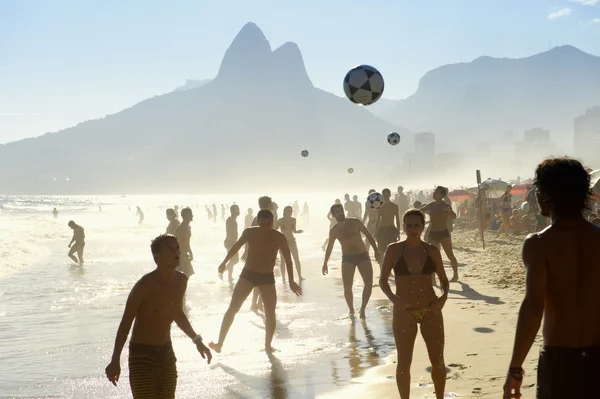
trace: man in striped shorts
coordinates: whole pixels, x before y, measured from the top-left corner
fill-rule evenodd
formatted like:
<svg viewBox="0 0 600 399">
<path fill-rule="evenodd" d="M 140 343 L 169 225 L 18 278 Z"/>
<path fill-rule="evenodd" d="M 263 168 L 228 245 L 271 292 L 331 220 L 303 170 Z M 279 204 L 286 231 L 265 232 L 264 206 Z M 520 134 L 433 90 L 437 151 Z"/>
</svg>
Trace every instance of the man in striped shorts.
<svg viewBox="0 0 600 399">
<path fill-rule="evenodd" d="M 151 249 L 157 268 L 144 276 L 136 283 L 128 297 L 123 316 L 117 332 L 112 359 L 105 371 L 110 382 L 116 386 L 120 375 L 120 356 L 133 322 L 135 321 L 129 347 L 129 379 L 134 399 L 174 399 L 177 381 L 176 358 L 173 351 L 170 334 L 171 324 L 174 322 L 190 337 L 203 358 L 207 358 L 209 365 L 212 357 L 210 350 L 203 344 L 201 336 L 195 332 L 183 310 L 182 303 L 187 286 L 188 276 L 176 270 L 180 263 L 180 253 L 179 244 L 175 236 L 165 234 L 157 237 L 152 241 Z"/>
</svg>

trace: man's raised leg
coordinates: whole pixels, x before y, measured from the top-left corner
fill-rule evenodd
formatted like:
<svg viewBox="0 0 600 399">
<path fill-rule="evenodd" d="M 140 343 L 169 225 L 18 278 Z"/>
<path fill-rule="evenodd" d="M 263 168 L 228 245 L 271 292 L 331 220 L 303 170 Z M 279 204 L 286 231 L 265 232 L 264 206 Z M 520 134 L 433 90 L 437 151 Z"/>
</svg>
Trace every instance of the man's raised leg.
<svg viewBox="0 0 600 399">
<path fill-rule="evenodd" d="M 342 278 L 344 290 L 344 296 L 348 306 L 349 310 L 349 316 L 354 319 L 353 294 L 353 290 L 352 292 L 354 276 L 356 267 L 353 263 L 342 263 Z"/>
</svg>

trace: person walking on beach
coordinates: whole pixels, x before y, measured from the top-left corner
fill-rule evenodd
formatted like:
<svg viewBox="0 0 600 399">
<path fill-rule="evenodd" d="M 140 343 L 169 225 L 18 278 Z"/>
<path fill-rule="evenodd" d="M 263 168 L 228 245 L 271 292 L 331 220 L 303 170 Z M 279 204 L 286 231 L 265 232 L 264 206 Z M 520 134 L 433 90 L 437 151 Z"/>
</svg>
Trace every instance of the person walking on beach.
<svg viewBox="0 0 600 399">
<path fill-rule="evenodd" d="M 176 360 L 171 341 L 170 331 L 173 321 L 192 340 L 201 356 L 210 364 L 212 356 L 211 352 L 204 344 L 200 335 L 195 332 L 183 310 L 183 300 L 188 280 L 187 276 L 176 270 L 180 262 L 180 249 L 176 237 L 167 234 L 156 237 L 151 244 L 152 255 L 157 266 L 155 270 L 143 276 L 134 286 L 129 295 L 116 337 L 111 361 L 105 370 L 106 377 L 116 387 L 121 373 L 120 360 L 121 353 L 133 323 L 133 330 L 130 341 L 129 352 L 129 381 L 134 399 L 174 399 L 177 382 Z"/>
<path fill-rule="evenodd" d="M 224 242 L 225 249 L 229 252 L 239 237 L 238 228 L 237 218 L 240 214 L 239 205 L 232 205 L 230 208 L 230 215 L 226 221 L 226 236 Z M 230 283 L 233 279 L 232 275 L 233 271 L 233 267 L 239 262 L 239 255 L 236 253 L 231 259 L 226 266 L 228 273 L 228 280 Z"/>
<path fill-rule="evenodd" d="M 590 193 L 590 177 L 580 162 L 569 158 L 552 158 L 540 163 L 535 172 L 535 184 L 541 214 L 552 219 L 552 224 L 539 233 L 529 234 L 523 245 L 522 257 L 526 270 L 526 293 L 520 308 L 513 351 L 504 387 L 504 399 L 521 397 L 520 389 L 524 376 L 523 363 L 534 341 L 543 319 L 543 346 L 539 356 L 537 372 L 537 399 L 572 398 L 599 398 L 598 381 L 600 374 L 600 302 L 597 297 L 598 285 L 600 278 L 600 259 L 597 248 L 600 241 L 600 228 L 584 219 L 583 211 L 589 205 Z"/>
<path fill-rule="evenodd" d="M 504 192 L 498 201 L 499 205 L 499 215 L 502 219 L 502 223 L 497 233 L 496 237 L 500 236 L 503 230 L 504 230 L 506 238 L 509 236 L 510 222 L 510 218 L 512 215 L 512 196 L 510 193 L 512 189 L 512 185 L 507 185 Z"/>
<path fill-rule="evenodd" d="M 375 236 L 375 228 L 377 223 L 378 217 L 378 209 L 371 208 L 368 199 L 365 203 L 365 208 L 363 217 L 362 222 L 366 225 L 367 229 L 371 235 Z M 370 244 L 367 239 L 365 243 L 368 252 L 370 248 Z M 374 189 L 370 189 L 368 192 L 369 195 L 377 191 Z"/>
<path fill-rule="evenodd" d="M 385 200 L 383 204 L 377 211 L 378 216 L 375 231 L 375 236 L 377 240 L 379 250 L 384 253 L 388 246 L 390 244 L 398 240 L 400 236 L 400 222 L 399 209 L 398 205 L 391 201 L 391 191 L 386 188 L 382 190 L 382 194 Z"/>
<path fill-rule="evenodd" d="M 195 272 L 191 262 L 194 260 L 192 249 L 190 245 L 191 235 L 191 228 L 190 224 L 193 219 L 193 215 L 192 210 L 188 207 L 181 209 L 182 222 L 176 229 L 176 236 L 181 247 L 181 258 L 180 256 L 181 263 L 178 270 L 184 273 L 189 279 Z"/>
<path fill-rule="evenodd" d="M 73 231 L 73 236 L 68 246 L 70 249 L 68 256 L 76 263 L 82 266 L 84 262 L 83 258 L 83 254 L 85 245 L 85 235 L 84 228 L 78 225 L 73 221 L 69 221 L 68 225 Z M 77 257 L 73 256 L 77 252 Z"/>
<path fill-rule="evenodd" d="M 449 283 L 444 269 L 440 252 L 438 248 L 421 240 L 425 222 L 425 216 L 420 210 L 414 209 L 406 212 L 403 217 L 404 230 L 407 235 L 406 240 L 390 244 L 386 252 L 382 264 L 382 271 L 379 283 L 382 290 L 393 304 L 393 328 L 398 357 L 396 375 L 397 386 L 401 399 L 408 399 L 410 395 L 410 370 L 418 325 L 426 345 L 432 368 L 431 374 L 437 399 L 443 398 L 446 380 L 446 372 L 444 358 L 444 328 L 442 310 L 449 294 Z M 443 293 L 440 297 L 436 296 L 430 275 L 438 274 Z M 396 285 L 396 294 L 393 293 L 388 280 L 393 269 Z"/>
<path fill-rule="evenodd" d="M 276 262 L 277 253 L 281 250 L 287 266 L 289 287 L 298 296 L 302 294 L 302 290 L 299 285 L 295 283 L 293 275 L 293 265 L 286 237 L 281 233 L 273 229 L 273 213 L 267 209 L 262 209 L 257 213 L 258 227 L 251 227 L 245 230 L 240 238 L 232 247 L 218 268 L 218 273 L 223 273 L 229 260 L 235 256 L 242 247 L 247 243 L 247 260 L 234 289 L 229 307 L 223 318 L 217 344 L 212 341 L 209 345 L 215 352 L 220 353 L 226 337 L 236 315 L 239 311 L 243 303 L 254 288 L 259 288 L 264 305 L 265 321 L 265 349 L 267 353 L 273 352 L 272 343 L 276 325 L 276 315 L 275 311 L 277 300 L 273 270 Z"/>
<path fill-rule="evenodd" d="M 293 209 L 291 206 L 285 206 L 283 213 L 283 217 L 278 220 L 277 227 L 281 232 L 286 237 L 291 254 L 297 270 L 299 281 L 305 280 L 302 276 L 302 272 L 298 249 L 294 234 L 300 234 L 304 231 L 296 229 L 296 218 L 292 217 Z M 280 264 L 282 278 L 285 282 L 285 275 L 284 260 L 282 257 Z"/>
<path fill-rule="evenodd" d="M 169 223 L 166 229 L 166 234 L 174 235 L 176 234 L 176 230 L 180 223 L 179 219 L 178 219 L 176 211 L 172 208 L 170 208 L 166 210 L 166 217 L 169 222 Z"/>
<path fill-rule="evenodd" d="M 328 274 L 328 262 L 336 239 L 339 241 L 342 248 L 342 278 L 344 290 L 344 295 L 349 311 L 349 317 L 353 319 L 355 314 L 353 303 L 353 293 L 352 288 L 354 279 L 354 275 L 357 268 L 363 280 L 363 289 L 362 302 L 359 315 L 361 319 L 366 319 L 366 307 L 368 303 L 372 292 L 373 280 L 373 269 L 370 257 L 366 247 L 362 240 L 361 233 L 366 237 L 374 249 L 376 262 L 380 262 L 380 254 L 374 238 L 364 225 L 359 219 L 345 217 L 343 205 L 337 203 L 330 207 L 330 212 L 337 222 L 330 230 L 322 271 L 323 276 Z"/>
<path fill-rule="evenodd" d="M 430 222 L 430 230 L 427 241 L 437 247 L 442 246 L 446 255 L 450 261 L 453 271 L 453 278 L 449 281 L 454 282 L 458 281 L 458 263 L 456 258 L 453 253 L 451 235 L 448 229 L 448 218 L 456 219 L 456 214 L 449 205 L 444 202 L 443 199 L 447 193 L 446 187 L 437 186 L 433 194 L 434 201 L 419 208 L 423 212 L 429 214 Z"/>
</svg>

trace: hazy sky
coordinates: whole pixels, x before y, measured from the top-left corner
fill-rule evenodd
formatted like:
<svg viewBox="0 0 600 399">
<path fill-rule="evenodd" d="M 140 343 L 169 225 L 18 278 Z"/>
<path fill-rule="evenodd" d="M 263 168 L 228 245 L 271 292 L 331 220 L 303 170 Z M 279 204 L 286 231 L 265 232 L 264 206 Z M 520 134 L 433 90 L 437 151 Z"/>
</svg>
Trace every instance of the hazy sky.
<svg viewBox="0 0 600 399">
<path fill-rule="evenodd" d="M 523 57 L 547 50 L 552 46 L 570 44 L 600 56 L 600 0 L 436 0 L 301 0 L 225 0 L 219 1 L 87 0 L 0 0 L 0 143 L 51 132 L 118 111 L 149 97 L 167 92 L 184 83 L 187 78 L 198 79 L 212 78 L 216 75 L 224 52 L 243 25 L 250 21 L 257 22 L 274 49 L 287 41 L 295 41 L 301 49 L 309 75 L 317 87 L 342 95 L 342 80 L 346 70 L 360 62 L 378 67 L 386 80 L 385 98 L 402 98 L 413 94 L 423 73 L 444 64 L 469 61 L 482 55 L 501 57 Z"/>
</svg>

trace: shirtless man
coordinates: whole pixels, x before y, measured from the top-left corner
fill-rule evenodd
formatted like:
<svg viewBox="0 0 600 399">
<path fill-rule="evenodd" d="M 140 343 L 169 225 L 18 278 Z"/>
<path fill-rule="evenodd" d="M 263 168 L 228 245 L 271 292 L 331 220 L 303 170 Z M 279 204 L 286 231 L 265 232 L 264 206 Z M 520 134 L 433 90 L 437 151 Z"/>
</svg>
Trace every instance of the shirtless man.
<svg viewBox="0 0 600 399">
<path fill-rule="evenodd" d="M 138 216 L 139 220 L 138 219 L 138 224 L 142 224 L 144 221 L 144 214 L 142 210 L 138 205 L 136 211 L 136 216 Z"/>
<path fill-rule="evenodd" d="M 224 243 L 226 250 L 229 251 L 233 246 L 238 239 L 239 238 L 238 231 L 237 217 L 239 216 L 240 212 L 238 205 L 232 205 L 230 208 L 230 217 L 227 218 L 226 223 L 226 237 Z M 233 279 L 232 274 L 234 265 L 239 262 L 239 255 L 236 253 L 229 262 L 226 266 L 228 273 L 228 280 L 230 283 Z"/>
<path fill-rule="evenodd" d="M 83 253 L 85 245 L 85 235 L 83 227 L 79 226 L 73 221 L 69 221 L 68 225 L 73 231 L 73 236 L 68 246 L 70 249 L 68 256 L 76 263 L 82 266 L 84 262 L 83 257 Z M 77 252 L 77 257 L 74 256 L 75 252 Z"/>
<path fill-rule="evenodd" d="M 362 220 L 363 224 L 365 224 L 370 234 L 374 236 L 375 234 L 375 230 L 378 218 L 378 210 L 371 208 L 368 201 L 365 201 L 365 209 L 364 214 Z M 368 252 L 370 247 L 370 243 L 367 239 L 365 243 Z M 377 191 L 374 189 L 370 189 L 368 193 L 369 195 Z"/>
<path fill-rule="evenodd" d="M 346 217 L 354 217 L 354 207 L 352 202 L 348 193 L 347 192 L 344 196 L 344 208 L 346 212 Z"/>
<path fill-rule="evenodd" d="M 293 210 L 293 216 L 296 218 L 300 217 L 299 216 L 299 204 L 297 200 L 296 199 L 293 205 L 292 204 Z"/>
<path fill-rule="evenodd" d="M 353 217 L 360 219 L 362 214 L 362 203 L 358 200 L 358 196 L 354 194 L 352 203 L 353 205 L 354 215 Z"/>
<path fill-rule="evenodd" d="M 552 224 L 539 233 L 529 234 L 523 245 L 522 257 L 526 270 L 526 293 L 519 312 L 513 352 L 504 388 L 504 399 L 521 397 L 520 389 L 524 375 L 522 366 L 533 343 L 543 320 L 543 347 L 539 356 L 537 371 L 537 399 L 570 398 L 597 398 L 600 372 L 600 302 L 597 295 L 600 276 L 600 260 L 597 247 L 600 240 L 600 228 L 585 220 L 581 214 L 588 204 L 590 193 L 590 179 L 580 162 L 567 158 L 554 158 L 543 161 L 537 168 L 535 174 L 535 184 L 542 215 L 552 218 Z"/>
<path fill-rule="evenodd" d="M 253 296 L 251 302 L 251 310 L 256 312 L 258 310 L 263 308 L 262 301 L 260 294 L 260 290 L 255 287 L 253 291 Z M 271 197 L 265 196 L 261 196 L 258 200 L 259 209 L 261 210 L 265 209 L 270 211 L 274 216 L 273 209 L 273 202 Z M 258 217 L 257 215 L 252 222 L 251 227 L 255 227 L 259 226 Z M 246 261 L 248 247 L 247 249 L 247 245 L 242 256 L 242 260 Z"/>
<path fill-rule="evenodd" d="M 352 287 L 356 268 L 357 268 L 363 280 L 363 289 L 362 302 L 359 315 L 362 320 L 366 318 L 365 310 L 372 292 L 373 278 L 373 269 L 367 249 L 361 237 L 361 232 L 371 244 L 374 250 L 376 262 L 380 262 L 380 254 L 374 238 L 364 225 L 359 219 L 345 217 L 343 208 L 341 204 L 334 204 L 331 208 L 330 212 L 338 223 L 330 229 L 329 238 L 322 269 L 323 276 L 328 274 L 328 262 L 336 239 L 339 241 L 342 248 L 342 277 L 344 289 L 344 295 L 349 311 L 349 317 L 354 318 L 353 294 Z"/>
<path fill-rule="evenodd" d="M 254 219 L 253 210 L 252 208 L 248 208 L 247 210 L 247 214 L 245 217 L 245 228 L 251 227 Z"/>
<path fill-rule="evenodd" d="M 284 213 L 283 217 L 278 220 L 277 227 L 286 238 L 288 243 L 289 248 L 295 264 L 299 279 L 299 281 L 305 280 L 302 276 L 301 266 L 297 244 L 294 234 L 300 234 L 304 231 L 296 229 L 296 218 L 292 217 L 293 209 L 291 206 L 286 206 L 283 211 Z M 280 264 L 282 278 L 285 282 L 285 269 L 283 266 L 284 261 L 282 257 Z"/>
<path fill-rule="evenodd" d="M 402 186 L 398 186 L 397 188 L 397 192 L 395 196 L 394 202 L 398 205 L 400 218 L 402 218 L 404 214 L 409 208 L 409 199 L 407 195 L 403 192 L 403 188 Z"/>
<path fill-rule="evenodd" d="M 210 350 L 203 344 L 201 336 L 195 332 L 183 310 L 182 304 L 187 285 L 188 277 L 176 270 L 180 262 L 179 258 L 180 254 L 177 239 L 171 235 L 161 235 L 152 240 L 151 249 L 157 267 L 154 271 L 143 276 L 135 285 L 129 295 L 116 337 L 111 361 L 104 371 L 109 381 L 116 386 L 121 372 L 120 356 L 133 322 L 135 320 L 129 346 L 129 380 L 134 399 L 158 398 L 163 399 L 174 399 L 177 381 L 176 361 L 171 342 L 170 331 L 173 321 L 190 338 L 203 358 L 210 364 L 212 356 Z"/>
<path fill-rule="evenodd" d="M 166 229 L 166 234 L 173 235 L 175 235 L 177 227 L 181 224 L 174 209 L 170 208 L 166 210 L 166 217 L 169 222 L 169 224 Z"/>
<path fill-rule="evenodd" d="M 220 353 L 227 334 L 233 322 L 243 303 L 254 288 L 258 288 L 264 301 L 265 323 L 265 350 L 269 353 L 273 352 L 272 343 L 276 325 L 276 317 L 275 310 L 277 300 L 273 270 L 276 262 L 277 253 L 281 250 L 287 266 L 289 287 L 298 296 L 302 294 L 302 290 L 299 285 L 295 283 L 293 276 L 293 266 L 287 240 L 283 234 L 273 229 L 273 215 L 270 210 L 262 209 L 257 213 L 258 227 L 251 227 L 245 230 L 240 238 L 233 246 L 219 267 L 218 272 L 223 273 L 229 260 L 235 256 L 242 247 L 247 243 L 248 253 L 247 260 L 234 289 L 229 307 L 223 318 L 218 343 L 211 342 L 209 346 L 218 353 Z"/>
<path fill-rule="evenodd" d="M 389 244 L 397 241 L 400 237 L 400 218 L 398 205 L 391 201 L 391 194 L 390 190 L 386 188 L 382 192 L 385 201 L 382 206 L 378 210 L 378 217 L 375 232 L 375 236 L 377 239 L 379 251 L 383 251 L 382 256 Z"/>
<path fill-rule="evenodd" d="M 193 215 L 192 210 L 188 207 L 181 209 L 182 222 L 176 229 L 176 234 L 181 250 L 181 263 L 178 270 L 184 273 L 188 278 L 195 274 L 194 268 L 191 263 L 194 259 L 192 250 L 190 245 L 191 233 L 191 229 L 190 222 L 193 221 Z"/>
<path fill-rule="evenodd" d="M 422 206 L 420 210 L 429 215 L 430 223 L 430 231 L 427 238 L 427 242 L 437 247 L 442 246 L 446 255 L 450 261 L 453 271 L 453 276 L 450 282 L 454 282 L 458 281 L 458 263 L 453 253 L 451 235 L 448 229 L 448 218 L 456 219 L 456 214 L 449 205 L 444 202 L 443 199 L 447 193 L 446 187 L 437 186 L 433 194 L 434 201 Z M 435 278 L 434 274 L 431 278 Z"/>
<path fill-rule="evenodd" d="M 330 210 L 327 215 L 327 219 L 329 220 L 330 224 L 330 229 L 337 224 L 337 219 L 335 218 Z M 329 242 L 329 236 L 325 241 L 322 247 L 322 250 L 325 251 Z M 334 204 L 339 205 L 341 205 L 341 201 L 337 198 L 334 203 Z"/>
<path fill-rule="evenodd" d="M 56 208 L 54 208 L 52 214 L 53 212 L 53 217 L 56 219 L 58 216 L 58 212 Z"/>
<path fill-rule="evenodd" d="M 306 222 L 310 221 L 309 220 L 309 207 L 306 201 L 303 206 L 302 215 L 303 220 Z"/>
</svg>

